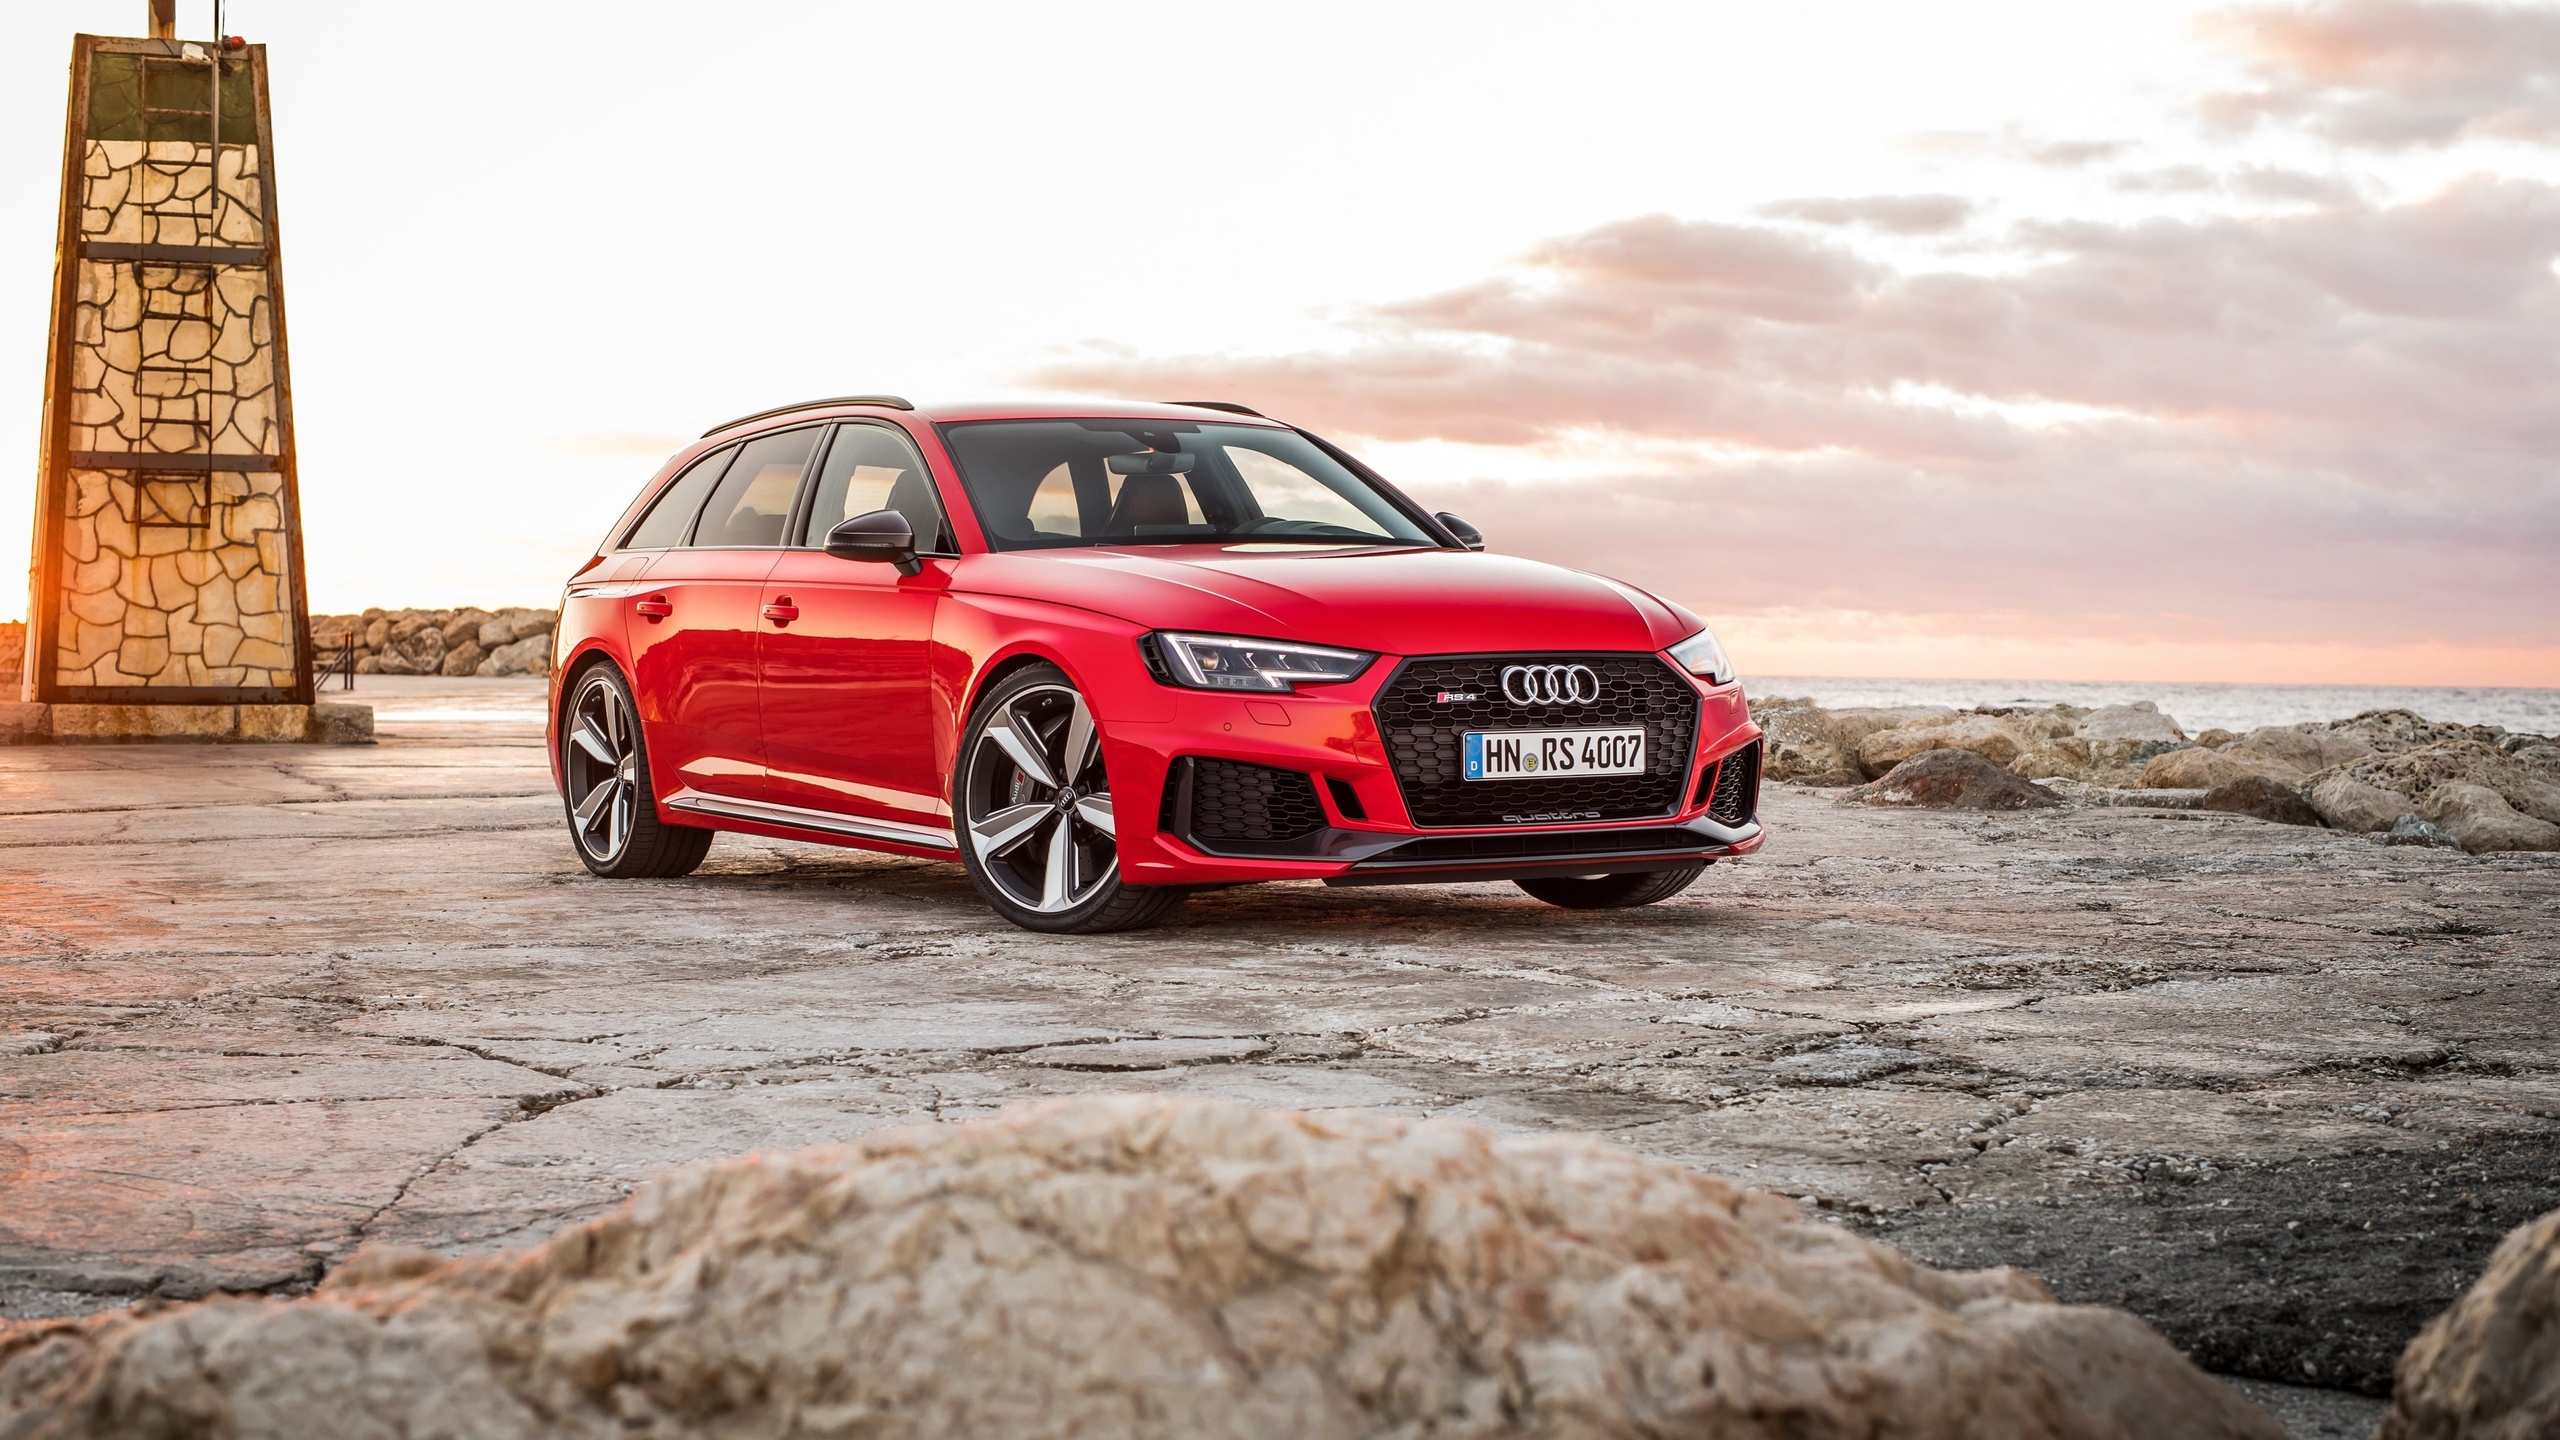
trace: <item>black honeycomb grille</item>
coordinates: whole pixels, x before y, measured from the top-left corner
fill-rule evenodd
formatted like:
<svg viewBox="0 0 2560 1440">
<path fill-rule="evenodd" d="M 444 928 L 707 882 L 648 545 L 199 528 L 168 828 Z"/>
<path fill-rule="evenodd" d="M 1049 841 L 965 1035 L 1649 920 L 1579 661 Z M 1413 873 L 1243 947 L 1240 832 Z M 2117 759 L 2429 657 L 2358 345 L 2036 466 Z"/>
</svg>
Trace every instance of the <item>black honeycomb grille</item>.
<svg viewBox="0 0 2560 1440">
<path fill-rule="evenodd" d="M 1210 841 L 1282 841 L 1300 838 L 1324 829 L 1329 823 L 1307 773 L 1238 762 L 1204 758 L 1194 760 L 1191 835 Z"/>
<path fill-rule="evenodd" d="M 1420 826 L 1490 825 L 1571 819 L 1619 819 L 1667 815 L 1677 810 L 1692 757 L 1699 711 L 1698 693 L 1676 671 L 1654 655 L 1539 655 L 1421 658 L 1405 662 L 1372 705 L 1412 820 Z M 1463 777 L 1462 736 L 1466 731 L 1582 728 L 1642 725 L 1647 732 L 1648 772 L 1641 775 L 1467 782 Z M 1503 697 L 1502 672 L 1507 665 L 1586 664 L 1601 678 L 1601 698 L 1591 705 L 1514 705 Z M 1440 701 L 1442 693 L 1473 699 Z"/>
<path fill-rule="evenodd" d="M 1761 771 L 1761 742 L 1755 741 L 1724 758 L 1713 772 L 1711 797 L 1708 809 L 1709 818 L 1728 826 L 1742 826 L 1755 817 Z"/>
</svg>

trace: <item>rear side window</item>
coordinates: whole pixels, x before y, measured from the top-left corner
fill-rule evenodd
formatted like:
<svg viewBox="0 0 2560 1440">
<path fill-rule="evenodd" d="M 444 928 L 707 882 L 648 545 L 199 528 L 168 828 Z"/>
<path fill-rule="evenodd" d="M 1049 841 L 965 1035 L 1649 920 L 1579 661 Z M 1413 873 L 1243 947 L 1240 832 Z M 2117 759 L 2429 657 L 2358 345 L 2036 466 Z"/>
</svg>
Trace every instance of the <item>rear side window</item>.
<svg viewBox="0 0 2560 1440">
<path fill-rule="evenodd" d="M 820 473 L 801 544 L 821 547 L 829 530 L 846 519 L 880 510 L 896 510 L 908 520 L 919 552 L 948 554 L 954 551 L 939 500 L 921 456 L 905 436 L 879 425 L 847 424 L 837 430 Z"/>
<path fill-rule="evenodd" d="M 696 547 L 733 548 L 781 546 L 800 482 L 820 431 L 811 427 L 761 437 L 741 445 L 737 459 L 712 494 L 692 540 Z"/>
<path fill-rule="evenodd" d="M 703 502 L 737 452 L 735 447 L 726 447 L 699 458 L 668 487 L 624 541 L 623 549 L 665 549 L 684 545 Z"/>
</svg>

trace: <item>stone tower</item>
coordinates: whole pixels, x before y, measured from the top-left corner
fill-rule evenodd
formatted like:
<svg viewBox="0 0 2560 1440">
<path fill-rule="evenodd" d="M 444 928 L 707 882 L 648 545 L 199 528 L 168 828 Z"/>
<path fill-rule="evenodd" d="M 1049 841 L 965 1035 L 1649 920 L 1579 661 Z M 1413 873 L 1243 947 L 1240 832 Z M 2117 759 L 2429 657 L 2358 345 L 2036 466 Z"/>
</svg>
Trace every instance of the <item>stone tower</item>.
<svg viewBox="0 0 2560 1440">
<path fill-rule="evenodd" d="M 313 698 L 264 46 L 81 36 L 74 41 L 23 698 L 52 706 L 54 734 L 65 735 L 74 716 L 127 733 L 299 739 Z"/>
</svg>

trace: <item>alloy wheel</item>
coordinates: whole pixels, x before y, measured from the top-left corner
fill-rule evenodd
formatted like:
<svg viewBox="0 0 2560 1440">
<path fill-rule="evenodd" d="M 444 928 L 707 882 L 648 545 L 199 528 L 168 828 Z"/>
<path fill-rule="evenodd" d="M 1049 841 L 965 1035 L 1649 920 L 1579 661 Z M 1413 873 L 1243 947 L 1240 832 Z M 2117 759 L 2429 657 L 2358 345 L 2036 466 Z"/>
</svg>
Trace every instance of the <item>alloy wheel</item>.
<svg viewBox="0 0 2560 1440">
<path fill-rule="evenodd" d="M 581 849 L 598 862 L 609 864 L 621 855 L 633 835 L 640 757 L 637 725 L 619 688 L 598 671 L 583 683 L 570 709 L 564 744 L 564 767 L 573 834 Z"/>
<path fill-rule="evenodd" d="M 1084 905 L 1111 884 L 1117 873 L 1116 827 L 1095 722 L 1084 698 L 1070 686 L 1042 683 L 1008 696 L 984 725 L 968 762 L 963 821 L 967 840 L 984 873 L 1014 904 L 1040 914 L 1059 914 Z"/>
</svg>

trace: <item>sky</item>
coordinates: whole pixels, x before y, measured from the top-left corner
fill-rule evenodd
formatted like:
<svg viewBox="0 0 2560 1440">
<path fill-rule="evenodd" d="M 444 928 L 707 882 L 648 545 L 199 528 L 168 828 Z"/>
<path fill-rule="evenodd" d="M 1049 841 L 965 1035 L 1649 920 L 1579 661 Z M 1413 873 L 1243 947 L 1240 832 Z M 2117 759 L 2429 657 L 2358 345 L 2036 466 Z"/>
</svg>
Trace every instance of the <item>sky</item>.
<svg viewBox="0 0 2560 1440">
<path fill-rule="evenodd" d="M 268 46 L 312 607 L 545 603 L 664 456 L 726 417 L 801 398 L 881 389 L 925 399 L 1074 394 L 1235 399 L 1329 435 L 1505 550 L 1622 576 L 1708 616 L 1746 673 L 2560 686 L 2560 8 L 2399 0 L 2307 4 L 1857 3 L 1173 5 L 441 4 L 430 8 L 236 0 L 225 28 Z M 0 488 L 0 552 L 28 545 L 69 35 L 137 30 L 145 0 L 27 0 L 0 68 L 0 338 L 0 438 L 26 460 Z M 211 33 L 209 0 L 180 0 L 182 33 Z"/>
</svg>

